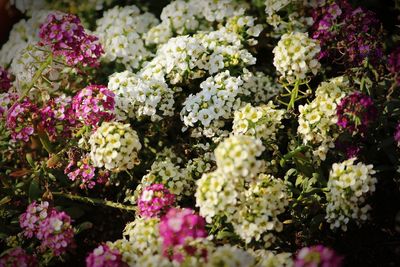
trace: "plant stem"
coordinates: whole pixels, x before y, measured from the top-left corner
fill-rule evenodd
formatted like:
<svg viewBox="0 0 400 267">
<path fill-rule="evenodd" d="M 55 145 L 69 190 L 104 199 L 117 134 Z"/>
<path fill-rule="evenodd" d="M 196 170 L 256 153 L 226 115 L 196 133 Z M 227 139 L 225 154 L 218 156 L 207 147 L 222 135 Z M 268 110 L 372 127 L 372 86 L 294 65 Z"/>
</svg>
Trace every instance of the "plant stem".
<svg viewBox="0 0 400 267">
<path fill-rule="evenodd" d="M 300 80 L 296 80 L 296 82 L 292 91 L 291 92 L 291 98 L 287 108 L 288 110 L 293 109 L 294 109 L 294 105 L 296 101 L 298 98 L 299 88 Z"/>
<path fill-rule="evenodd" d="M 58 192 L 52 192 L 53 195 L 62 197 L 83 202 L 94 205 L 101 205 L 115 208 L 123 210 L 134 211 L 137 209 L 134 207 L 124 205 L 120 203 L 94 198 L 78 196 L 79 195 L 73 195 L 68 193 Z"/>
</svg>

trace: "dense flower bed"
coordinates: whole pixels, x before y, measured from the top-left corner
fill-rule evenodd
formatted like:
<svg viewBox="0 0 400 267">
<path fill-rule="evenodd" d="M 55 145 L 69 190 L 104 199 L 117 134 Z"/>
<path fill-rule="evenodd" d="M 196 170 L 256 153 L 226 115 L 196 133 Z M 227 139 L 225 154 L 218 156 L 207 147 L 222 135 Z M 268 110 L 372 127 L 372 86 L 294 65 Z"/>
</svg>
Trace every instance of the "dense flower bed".
<svg viewBox="0 0 400 267">
<path fill-rule="evenodd" d="M 77 1 L 13 0 L 14 5 L 26 16 L 12 28 L 9 38 L 0 49 L 0 209 L 0 266 L 178 266 L 304 267 L 313 266 L 400 266 L 400 56 L 399 3 L 379 9 L 348 0 L 255 0 L 251 1 L 211 0 L 140 1 L 135 6 L 126 1 L 103 0 Z"/>
</svg>

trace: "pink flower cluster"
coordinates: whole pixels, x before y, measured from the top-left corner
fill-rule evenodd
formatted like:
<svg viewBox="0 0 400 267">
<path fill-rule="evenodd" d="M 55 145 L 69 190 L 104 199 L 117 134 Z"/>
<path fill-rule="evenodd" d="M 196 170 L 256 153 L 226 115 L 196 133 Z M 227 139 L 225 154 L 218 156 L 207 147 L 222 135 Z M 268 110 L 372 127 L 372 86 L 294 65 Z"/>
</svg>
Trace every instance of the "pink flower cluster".
<svg viewBox="0 0 400 267">
<path fill-rule="evenodd" d="M 124 261 L 123 263 L 122 258 L 120 252 L 116 249 L 110 249 L 108 245 L 104 244 L 102 244 L 86 257 L 86 266 L 89 267 L 124 267 L 128 266 Z"/>
<path fill-rule="evenodd" d="M 65 174 L 67 174 L 68 178 L 73 181 L 79 180 L 81 184 L 79 185 L 83 189 L 87 188 L 92 189 L 96 184 L 104 184 L 107 182 L 110 175 L 108 171 L 99 171 L 96 177 L 95 174 L 95 168 L 89 163 L 89 159 L 90 158 L 86 157 L 81 160 L 77 161 L 72 160 L 67 166 L 64 171 Z"/>
<path fill-rule="evenodd" d="M 8 111 L 6 118 L 6 126 L 11 132 L 11 136 L 14 141 L 21 140 L 28 142 L 30 137 L 34 132 L 34 127 L 33 120 L 36 119 L 38 107 L 28 99 L 24 99 L 21 103 L 15 103 Z"/>
<path fill-rule="evenodd" d="M 156 217 L 160 216 L 166 212 L 170 207 L 174 205 L 175 199 L 175 195 L 170 192 L 163 184 L 153 184 L 143 189 L 143 191 L 138 201 L 139 213 L 141 216 L 150 217 Z"/>
<path fill-rule="evenodd" d="M 188 241 L 199 238 L 203 238 L 207 236 L 207 233 L 205 229 L 205 222 L 204 218 L 194 213 L 192 209 L 185 208 L 181 209 L 177 208 L 171 208 L 161 220 L 159 227 L 159 231 L 163 241 L 162 250 L 163 248 L 163 255 L 178 262 L 182 262 L 184 255 L 180 251 L 183 249 L 188 255 L 193 255 L 198 251 L 195 247 L 188 245 Z"/>
<path fill-rule="evenodd" d="M 46 131 L 51 141 L 55 141 L 58 137 L 62 137 L 67 138 L 71 137 L 73 128 L 77 125 L 75 118 L 75 114 L 72 108 L 71 103 L 72 102 L 71 98 L 64 95 L 49 100 L 44 107 L 39 110 L 40 121 L 39 125 Z"/>
<path fill-rule="evenodd" d="M 294 267 L 340 267 L 342 264 L 342 257 L 337 255 L 335 251 L 321 245 L 317 245 L 315 246 L 302 248 L 297 254 L 294 265 Z"/>
<path fill-rule="evenodd" d="M 0 68 L 0 93 L 3 92 L 7 92 L 11 86 L 11 81 L 9 73 L 6 70 L 1 67 Z"/>
<path fill-rule="evenodd" d="M 4 255 L 0 258 L 0 267 L 33 267 L 38 266 L 36 258 L 34 256 L 27 254 L 25 250 L 19 247 L 16 247 L 9 251 Z"/>
<path fill-rule="evenodd" d="M 84 29 L 79 18 L 75 15 L 58 12 L 56 13 L 49 14 L 45 22 L 41 25 L 39 35 L 41 39 L 40 45 L 48 45 L 56 56 L 64 56 L 68 65 L 75 66 L 79 64 L 83 66 L 97 66 L 99 63 L 99 58 L 104 52 L 96 36 L 87 34 Z"/>
<path fill-rule="evenodd" d="M 40 251 L 44 251 L 50 249 L 55 256 L 58 256 L 64 253 L 69 247 L 74 245 L 74 231 L 71 224 L 71 217 L 64 212 L 60 212 L 54 209 L 50 209 L 47 201 L 37 204 L 35 201 L 29 205 L 25 213 L 20 216 L 20 226 L 23 230 L 24 235 L 30 238 L 34 236 L 42 242 L 39 248 Z"/>
<path fill-rule="evenodd" d="M 373 102 L 372 98 L 357 91 L 343 98 L 337 108 L 337 112 L 338 120 L 337 124 L 341 127 L 347 130 L 352 134 L 361 133 L 362 136 L 367 130 L 369 125 L 374 122 L 377 117 L 377 110 Z"/>
<path fill-rule="evenodd" d="M 102 85 L 90 85 L 77 93 L 74 97 L 72 103 L 72 107 L 75 112 L 76 118 L 82 121 L 86 124 L 94 126 L 97 126 L 100 121 L 111 121 L 114 117 L 113 111 L 115 103 L 114 98 L 114 93 Z"/>
<path fill-rule="evenodd" d="M 398 85 L 400 85 L 400 46 L 399 46 L 389 55 L 388 60 L 388 68 L 392 75 L 394 75 L 396 79 Z"/>
<path fill-rule="evenodd" d="M 311 30 L 313 38 L 320 40 L 321 49 L 320 58 L 326 58 L 335 62 L 352 66 L 360 66 L 365 59 L 374 64 L 378 62 L 382 59 L 383 53 L 382 29 L 381 24 L 374 13 L 368 10 L 361 8 L 354 8 L 349 4 L 347 0 L 339 0 L 335 1 L 328 1 L 326 5 L 313 10 L 313 17 L 314 23 Z"/>
</svg>

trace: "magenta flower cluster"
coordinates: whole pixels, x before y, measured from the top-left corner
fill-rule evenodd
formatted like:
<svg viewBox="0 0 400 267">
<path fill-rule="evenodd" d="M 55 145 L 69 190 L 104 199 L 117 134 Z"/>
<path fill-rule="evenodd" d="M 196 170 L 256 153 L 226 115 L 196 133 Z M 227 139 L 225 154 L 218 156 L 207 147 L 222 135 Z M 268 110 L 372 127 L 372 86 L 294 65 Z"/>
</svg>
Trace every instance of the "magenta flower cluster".
<svg viewBox="0 0 400 267">
<path fill-rule="evenodd" d="M 371 123 L 375 121 L 377 117 L 377 110 L 373 102 L 372 98 L 357 91 L 343 98 L 337 108 L 337 114 L 338 120 L 337 124 L 342 128 L 345 129 L 354 135 L 354 134 L 359 133 L 362 135 L 366 132 Z"/>
<path fill-rule="evenodd" d="M 388 57 L 388 68 L 391 74 L 395 76 L 396 80 L 398 85 L 400 85 L 400 46 L 393 51 L 392 51 Z"/>
<path fill-rule="evenodd" d="M 0 93 L 3 92 L 7 92 L 11 86 L 11 79 L 9 74 L 6 70 L 1 67 L 0 68 Z"/>
<path fill-rule="evenodd" d="M 121 255 L 117 249 L 110 249 L 109 245 L 103 244 L 92 251 L 86 258 L 86 266 L 89 267 L 126 267 L 128 266 L 124 261 L 123 263 Z"/>
<path fill-rule="evenodd" d="M 313 9 L 313 15 L 314 23 L 311 30 L 313 38 L 320 41 L 321 48 L 320 59 L 325 58 L 341 64 L 353 66 L 360 66 L 366 59 L 373 64 L 379 63 L 383 56 L 382 25 L 374 13 L 363 8 L 358 8 L 354 9 L 346 0 L 338 0 L 340 1 L 328 2 L 325 6 Z"/>
<path fill-rule="evenodd" d="M 74 15 L 58 12 L 49 14 L 45 22 L 41 25 L 39 35 L 41 39 L 40 45 L 44 45 L 49 46 L 55 56 L 64 56 L 68 65 L 73 66 L 80 64 L 83 66 L 89 66 L 93 67 L 99 65 L 99 59 L 104 52 L 96 36 L 87 34 L 84 29 L 79 18 Z"/>
<path fill-rule="evenodd" d="M 111 121 L 114 117 L 113 111 L 115 103 L 114 98 L 114 93 L 102 85 L 90 85 L 78 92 L 74 97 L 72 102 L 72 106 L 75 113 L 76 118 L 80 120 L 84 123 L 88 125 L 97 126 L 100 121 Z"/>
<path fill-rule="evenodd" d="M 34 267 L 38 266 L 37 259 L 33 256 L 28 254 L 25 250 L 20 247 L 16 247 L 9 251 L 4 255 L 0 258 L 0 267 Z"/>
<path fill-rule="evenodd" d="M 168 209 L 174 205 L 175 201 L 175 195 L 170 192 L 163 184 L 153 184 L 143 189 L 142 193 L 138 201 L 139 215 L 146 217 L 158 217 L 165 213 Z"/>
<path fill-rule="evenodd" d="M 334 251 L 333 250 L 322 245 L 317 245 L 315 246 L 302 248 L 297 254 L 294 264 L 294 267 L 338 267 L 342 266 L 342 262 L 343 258 Z"/>
<path fill-rule="evenodd" d="M 400 146 L 400 121 L 397 125 L 394 135 L 394 139 L 398 146 Z"/>
<path fill-rule="evenodd" d="M 68 178 L 73 181 L 80 181 L 80 186 L 83 190 L 87 188 L 91 189 L 97 184 L 104 184 L 108 181 L 110 174 L 106 171 L 99 171 L 97 175 L 95 175 L 95 168 L 90 163 L 88 157 L 85 157 L 79 161 L 71 160 L 64 170 L 64 173 L 67 174 Z"/>
<path fill-rule="evenodd" d="M 74 111 L 71 106 L 72 101 L 71 97 L 64 96 L 57 97 L 48 101 L 45 106 L 39 109 L 40 123 L 39 122 L 40 127 L 46 131 L 51 141 L 55 141 L 59 137 L 67 138 L 71 137 L 73 129 L 77 124 Z"/>
<path fill-rule="evenodd" d="M 185 208 L 181 209 L 177 208 L 171 208 L 161 219 L 159 227 L 159 231 L 163 241 L 162 246 L 164 256 L 169 258 L 178 262 L 182 262 L 184 256 L 181 250 L 190 255 L 194 255 L 197 251 L 195 247 L 189 245 L 188 241 L 199 238 L 203 238 L 207 236 L 207 233 L 205 229 L 205 222 L 204 218 L 198 215 L 191 209 Z"/>
<path fill-rule="evenodd" d="M 21 103 L 15 102 L 8 111 L 6 118 L 6 126 L 11 132 L 11 136 L 14 141 L 21 140 L 27 142 L 29 141 L 29 137 L 34 133 L 34 125 L 33 120 L 36 119 L 38 110 L 37 106 L 28 99 L 24 99 Z"/>
<path fill-rule="evenodd" d="M 45 201 L 38 204 L 34 202 L 29 205 L 25 213 L 20 216 L 20 226 L 23 230 L 23 234 L 28 237 L 32 237 L 34 236 L 41 241 L 41 244 L 39 250 L 43 252 L 49 249 L 56 256 L 63 254 L 70 247 L 74 245 L 74 231 L 71 224 L 71 219 L 69 215 L 64 212 L 60 212 L 54 209 L 49 208 L 49 203 Z"/>
</svg>

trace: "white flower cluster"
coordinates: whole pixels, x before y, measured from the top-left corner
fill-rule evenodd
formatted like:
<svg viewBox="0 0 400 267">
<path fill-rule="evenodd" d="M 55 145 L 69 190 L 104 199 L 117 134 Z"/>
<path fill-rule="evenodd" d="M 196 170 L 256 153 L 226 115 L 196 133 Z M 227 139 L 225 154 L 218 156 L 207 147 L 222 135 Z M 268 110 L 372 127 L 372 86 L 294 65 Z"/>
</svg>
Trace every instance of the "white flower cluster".
<svg viewBox="0 0 400 267">
<path fill-rule="evenodd" d="M 139 8 L 134 5 L 121 7 L 117 6 L 108 10 L 104 13 L 103 17 L 97 20 L 97 27 L 95 33 L 99 38 L 105 52 L 104 58 L 108 61 L 115 61 L 124 65 L 129 70 L 139 69 L 142 63 L 151 57 L 152 53 L 145 47 L 143 36 L 150 28 L 158 23 L 158 21 L 154 15 L 148 12 L 141 14 Z"/>
<path fill-rule="evenodd" d="M 189 127 L 198 127 L 198 131 L 201 132 L 206 136 L 211 137 L 218 133 L 218 130 L 224 126 L 224 120 L 231 118 L 232 112 L 240 106 L 241 102 L 238 96 L 241 92 L 241 88 L 242 82 L 240 78 L 230 76 L 229 70 L 217 74 L 216 76 L 207 78 L 205 81 L 200 84 L 201 91 L 194 95 L 189 95 L 183 104 L 183 107 L 180 113 L 181 119 L 186 127 L 182 128 L 185 130 Z"/>
<path fill-rule="evenodd" d="M 146 254 L 151 255 L 157 254 L 161 246 L 162 241 L 159 232 L 159 218 L 144 218 L 136 217 L 134 221 L 127 224 L 123 232 L 124 237 L 132 243 L 135 249 L 136 253 L 136 257 Z"/>
<path fill-rule="evenodd" d="M 360 162 L 355 164 L 356 158 L 352 158 L 340 163 L 334 163 L 330 172 L 328 184 L 328 191 L 326 194 L 328 203 L 326 209 L 326 217 L 327 221 L 330 225 L 331 229 L 340 228 L 345 232 L 347 229 L 347 224 L 352 220 L 359 224 L 365 221 L 369 218 L 369 210 L 371 210 L 371 206 L 366 203 L 367 197 L 375 191 L 375 186 L 378 180 L 373 176 L 376 172 L 373 169 L 373 165 L 366 165 Z"/>
<path fill-rule="evenodd" d="M 265 148 L 260 140 L 250 136 L 240 135 L 231 136 L 219 144 L 215 151 L 215 155 L 217 167 L 226 175 L 233 179 L 236 177 L 250 182 L 258 173 L 262 172 L 265 165 L 264 160 L 258 160 Z"/>
<path fill-rule="evenodd" d="M 260 249 L 262 250 L 257 250 L 253 252 L 253 254 L 256 258 L 257 263 L 256 264 L 257 267 L 292 267 L 295 265 L 294 264 L 291 253 L 277 253 L 277 254 L 271 251 L 267 250 L 264 250 Z"/>
<path fill-rule="evenodd" d="M 342 77 L 337 77 L 328 82 L 324 82 L 320 84 L 315 93 L 315 99 L 307 104 L 299 106 L 299 113 L 298 123 L 299 125 L 297 131 L 302 138 L 304 144 L 312 145 L 315 149 L 313 151 L 314 161 L 325 161 L 329 148 L 334 148 L 334 142 L 339 134 L 336 124 L 337 123 L 336 108 L 340 101 L 346 94 L 349 89 L 348 82 Z"/>
<path fill-rule="evenodd" d="M 16 7 L 21 13 L 26 13 L 29 15 L 34 14 L 39 11 L 46 7 L 46 1 L 44 0 L 11 0 L 10 3 Z"/>
<path fill-rule="evenodd" d="M 26 20 L 24 18 L 15 24 L 10 32 L 8 41 L 3 45 L 0 51 L 0 66 L 4 67 L 9 65 L 13 61 L 14 57 L 20 55 L 22 50 L 26 48 L 29 43 L 33 43 L 39 41 L 39 32 L 41 23 L 43 23 L 48 15 L 52 11 L 44 10 L 40 10 L 35 12 L 32 17 Z"/>
<path fill-rule="evenodd" d="M 284 212 L 289 202 L 285 184 L 282 180 L 274 178 L 272 175 L 261 174 L 257 177 L 256 181 L 250 184 L 249 188 L 240 195 L 240 203 L 235 212 L 230 220 L 236 233 L 247 243 L 249 243 L 253 240 L 258 241 L 262 238 L 262 242 L 265 247 L 270 247 L 274 239 L 274 235 L 270 231 L 282 232 L 283 228 L 283 224 L 279 220 L 277 216 Z"/>
<path fill-rule="evenodd" d="M 141 70 L 141 76 L 146 78 L 151 77 L 159 79 L 167 79 L 171 84 L 188 83 L 194 79 L 204 77 L 207 73 L 214 74 L 226 68 L 235 67 L 241 68 L 255 64 L 256 58 L 250 52 L 243 48 L 240 36 L 237 33 L 229 31 L 223 27 L 216 31 L 200 33 L 194 36 L 181 36 L 169 39 L 168 42 L 162 45 L 158 48 L 156 56 Z"/>
<path fill-rule="evenodd" d="M 273 145 L 276 140 L 276 135 L 279 129 L 283 128 L 281 121 L 286 111 L 281 109 L 277 109 L 271 100 L 267 105 L 263 105 L 254 107 L 250 104 L 248 104 L 242 108 L 237 110 L 234 112 L 233 129 L 233 134 L 238 135 L 246 135 L 253 136 L 260 139 L 266 143 Z"/>
<path fill-rule="evenodd" d="M 275 14 L 282 9 L 288 5 L 292 2 L 298 0 L 265 0 L 265 6 L 266 6 L 265 10 L 266 14 L 270 17 Z"/>
<path fill-rule="evenodd" d="M 103 122 L 99 128 L 90 136 L 89 143 L 91 146 L 90 156 L 94 166 L 97 167 L 104 167 L 113 172 L 118 172 L 131 169 L 140 162 L 138 158 L 138 153 L 142 146 L 141 145 L 137 133 L 131 128 L 129 124 L 123 124 L 119 122 Z"/>
<path fill-rule="evenodd" d="M 212 218 L 217 215 L 225 215 L 228 217 L 232 215 L 235 211 L 238 197 L 238 190 L 236 189 L 236 185 L 229 176 L 225 175 L 221 170 L 217 169 L 216 171 L 204 174 L 197 182 L 196 200 L 196 204 L 200 209 L 200 214 L 205 218 L 208 223 L 212 223 Z"/>
<path fill-rule="evenodd" d="M 13 84 L 19 94 L 22 94 L 26 85 L 32 82 L 36 73 L 43 63 L 47 60 L 45 52 L 42 51 L 32 44 L 27 44 L 25 48 L 21 50 L 14 59 L 10 67 L 10 71 L 14 74 L 16 78 Z M 35 85 L 36 86 L 29 91 L 29 96 L 33 98 L 39 98 L 48 99 L 50 94 L 58 89 L 61 83 L 61 79 L 66 78 L 67 75 L 63 75 L 62 72 L 69 71 L 64 66 L 53 61 L 50 66 L 48 66 L 42 71 L 42 75 L 36 80 Z"/>
<path fill-rule="evenodd" d="M 243 94 L 245 94 L 246 102 L 257 104 L 264 104 L 268 102 L 271 98 L 275 96 L 281 91 L 282 87 L 278 83 L 274 82 L 273 78 L 267 75 L 262 72 L 257 72 L 253 73 L 247 70 L 248 69 L 243 69 L 243 74 L 240 76 L 243 81 Z"/>
<path fill-rule="evenodd" d="M 240 248 L 228 245 L 224 245 L 216 248 L 208 257 L 208 260 L 204 267 L 214 267 L 218 266 L 229 267 L 246 267 L 251 266 L 255 263 L 255 259 L 252 254 Z"/>
<path fill-rule="evenodd" d="M 270 231 L 281 231 L 283 227 L 277 216 L 283 212 L 288 203 L 288 197 L 286 192 L 286 188 L 282 180 L 276 179 L 270 175 L 260 174 L 263 170 L 264 162 L 256 158 L 261 155 L 264 148 L 260 140 L 250 136 L 239 135 L 229 137 L 219 144 L 215 151 L 217 169 L 210 173 L 206 173 L 197 181 L 196 200 L 196 204 L 200 209 L 200 214 L 205 218 L 208 223 L 211 223 L 214 217 L 225 217 L 227 222 L 232 224 L 234 230 L 246 243 L 262 240 L 266 247 L 270 246 L 275 236 Z"/>
<path fill-rule="evenodd" d="M 307 33 L 295 32 L 290 32 L 292 33 L 282 35 L 282 36 L 276 47 L 273 49 L 274 57 L 273 63 L 280 75 L 289 82 L 292 83 L 299 80 L 305 79 L 309 73 L 316 75 L 322 65 L 318 61 L 317 57 L 321 49 L 318 41 L 309 38 Z"/>
<path fill-rule="evenodd" d="M 118 120 L 125 120 L 128 118 L 132 118 L 141 119 L 146 116 L 150 117 L 153 122 L 161 119 L 166 116 L 172 116 L 174 113 L 174 91 L 170 89 L 164 81 L 152 79 L 144 79 L 128 71 L 126 71 L 119 73 L 115 73 L 109 77 L 108 89 L 115 93 L 115 110 Z"/>
<path fill-rule="evenodd" d="M 157 183 L 164 184 L 168 190 L 169 189 L 171 193 L 175 194 L 178 200 L 182 199 L 183 196 L 189 196 L 193 194 L 193 186 L 194 182 L 191 178 L 191 176 L 187 174 L 185 169 L 172 162 L 171 158 L 168 157 L 164 159 L 157 160 L 152 164 L 151 169 L 142 179 L 141 183 L 136 189 L 134 196 L 135 199 L 140 195 L 141 190 L 145 187 Z M 131 202 L 135 202 L 135 200 L 130 200 Z"/>
<path fill-rule="evenodd" d="M 227 19 L 236 16 L 240 16 L 244 14 L 246 6 L 229 0 L 219 0 L 221 1 L 206 0 L 200 1 L 192 0 L 186 1 L 178 0 L 172 2 L 163 8 L 161 15 L 161 23 L 149 30 L 145 37 L 146 41 L 146 44 L 162 44 L 167 42 L 172 37 L 194 33 L 198 31 L 212 30 L 213 22 L 222 22 Z M 244 26 L 253 27 L 252 23 L 249 18 L 248 20 L 239 22 Z M 249 31 L 249 35 L 254 34 L 257 32 L 257 28 Z"/>
<path fill-rule="evenodd" d="M 258 37 L 263 29 L 263 26 L 260 24 L 256 24 L 256 18 L 255 18 L 251 16 L 247 16 L 241 15 L 243 16 L 236 16 L 228 18 L 225 28 L 230 32 L 233 32 L 237 34 L 242 37 L 241 38 L 242 42 L 246 42 L 250 45 L 257 45 L 257 40 L 253 37 Z"/>
</svg>

